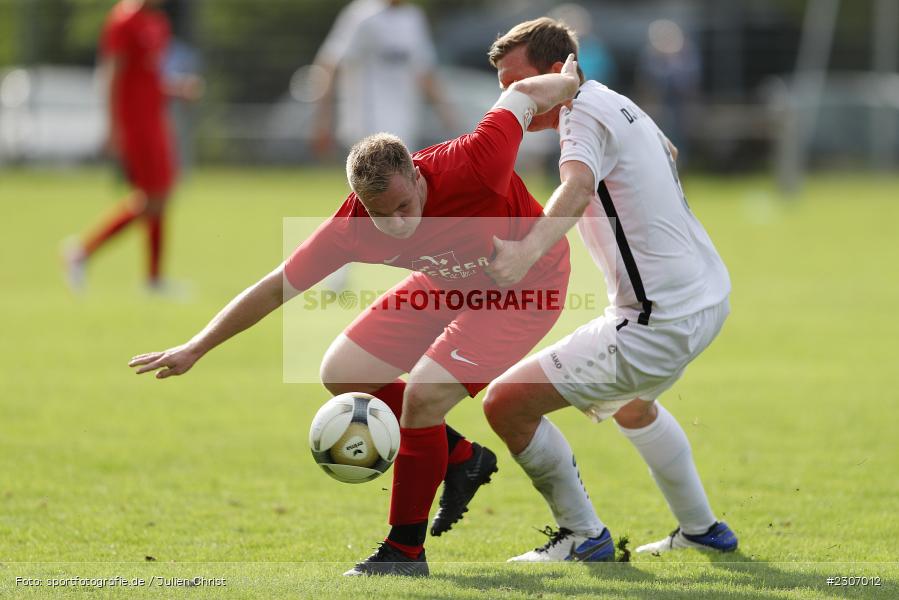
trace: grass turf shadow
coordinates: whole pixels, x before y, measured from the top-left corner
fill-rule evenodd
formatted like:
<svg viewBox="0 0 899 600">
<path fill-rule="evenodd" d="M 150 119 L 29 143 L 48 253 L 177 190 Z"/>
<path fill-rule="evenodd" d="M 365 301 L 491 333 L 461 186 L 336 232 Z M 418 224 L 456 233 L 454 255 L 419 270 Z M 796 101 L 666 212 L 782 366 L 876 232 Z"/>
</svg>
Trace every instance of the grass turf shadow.
<svg viewBox="0 0 899 600">
<path fill-rule="evenodd" d="M 504 565 L 477 572 L 440 572 L 439 568 L 433 577 L 452 583 L 445 595 L 424 594 L 413 597 L 453 598 L 453 588 L 476 593 L 481 592 L 493 597 L 500 593 L 505 597 L 533 597 L 537 594 L 576 597 L 593 597 L 601 593 L 604 597 L 639 598 L 658 598 L 666 600 L 694 599 L 706 589 L 715 596 L 733 599 L 783 598 L 785 593 L 793 592 L 802 597 L 842 598 L 846 597 L 895 598 L 896 580 L 882 577 L 882 587 L 835 587 L 826 585 L 828 575 L 820 571 L 809 573 L 780 569 L 773 563 L 751 559 L 739 552 L 726 554 L 710 556 L 708 562 L 690 563 L 700 572 L 682 573 L 683 563 L 660 562 L 533 565 Z M 835 564 L 833 575 L 849 574 L 846 567 Z M 666 564 L 675 574 L 665 575 Z"/>
</svg>

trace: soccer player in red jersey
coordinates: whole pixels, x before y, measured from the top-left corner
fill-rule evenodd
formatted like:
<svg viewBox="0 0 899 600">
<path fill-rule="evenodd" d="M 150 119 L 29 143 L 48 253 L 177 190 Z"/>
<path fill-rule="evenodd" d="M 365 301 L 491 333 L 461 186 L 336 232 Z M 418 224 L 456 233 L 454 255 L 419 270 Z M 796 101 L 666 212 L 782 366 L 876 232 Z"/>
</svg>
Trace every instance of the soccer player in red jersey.
<svg viewBox="0 0 899 600">
<path fill-rule="evenodd" d="M 401 420 L 401 443 L 395 466 L 388 535 L 377 551 L 346 575 L 428 575 L 424 546 L 429 511 L 441 479 L 445 482 L 441 506 L 431 532 L 439 534 L 460 517 L 474 493 L 495 469 L 495 455 L 477 445 L 458 439 L 450 452 L 444 417 L 465 396 L 473 396 L 528 353 L 554 325 L 562 309 L 570 270 L 567 241 L 563 238 L 536 263 L 511 296 L 502 296 L 484 270 L 502 239 L 521 239 L 543 211 L 513 170 L 520 142 L 532 117 L 571 99 L 580 82 L 572 55 L 560 73 L 531 78 L 511 86 L 471 133 L 411 155 L 399 139 L 386 133 L 369 137 L 354 145 L 346 164 L 352 192 L 337 212 L 298 247 L 282 265 L 234 299 L 203 330 L 183 345 L 134 357 L 130 363 L 140 373 L 155 371 L 158 379 L 185 373 L 209 350 L 250 326 L 348 261 L 385 264 L 414 271 L 361 314 L 330 346 L 321 365 L 322 381 L 331 393 L 368 392 L 388 403 Z M 519 310 L 511 304 L 532 305 Z M 447 468 L 454 460 L 460 469 Z"/>
<path fill-rule="evenodd" d="M 159 287 L 163 242 L 163 216 L 165 204 L 175 180 L 176 170 L 166 106 L 167 95 L 191 101 L 199 97 L 202 85 L 197 77 L 189 76 L 168 84 L 163 79 L 162 64 L 171 35 L 168 18 L 157 8 L 163 0 L 122 0 L 113 7 L 105 23 L 100 44 L 103 71 L 108 83 L 108 136 L 105 150 L 119 160 L 133 189 L 110 216 L 106 217 L 82 242 L 67 249 L 66 256 L 69 284 L 77 290 L 83 286 L 85 264 L 90 256 L 133 221 L 142 218 L 146 224 L 148 248 L 148 282 L 152 290 Z"/>
</svg>

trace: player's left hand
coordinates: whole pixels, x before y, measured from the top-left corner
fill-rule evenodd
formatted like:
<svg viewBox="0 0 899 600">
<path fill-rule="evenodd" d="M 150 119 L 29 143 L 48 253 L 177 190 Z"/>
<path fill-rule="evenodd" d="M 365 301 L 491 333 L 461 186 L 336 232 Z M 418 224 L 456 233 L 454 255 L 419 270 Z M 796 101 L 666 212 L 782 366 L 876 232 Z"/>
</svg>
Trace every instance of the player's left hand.
<svg viewBox="0 0 899 600">
<path fill-rule="evenodd" d="M 486 274 L 500 287 L 509 287 L 522 280 L 536 260 L 527 249 L 526 245 L 522 241 L 501 240 L 495 236 L 493 238 L 496 254 L 485 270 Z"/>
</svg>

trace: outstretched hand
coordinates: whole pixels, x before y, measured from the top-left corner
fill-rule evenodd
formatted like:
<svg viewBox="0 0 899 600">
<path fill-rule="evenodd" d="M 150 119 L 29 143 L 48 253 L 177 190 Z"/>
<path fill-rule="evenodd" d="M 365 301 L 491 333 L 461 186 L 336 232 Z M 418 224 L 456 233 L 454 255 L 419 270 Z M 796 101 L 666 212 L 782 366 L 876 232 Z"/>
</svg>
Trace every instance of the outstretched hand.
<svg viewBox="0 0 899 600">
<path fill-rule="evenodd" d="M 135 374 L 141 374 L 156 371 L 156 378 L 161 379 L 176 375 L 182 375 L 190 369 L 202 355 L 198 352 L 188 343 L 160 352 L 151 352 L 133 357 L 128 364 L 129 367 L 138 367 Z"/>
</svg>

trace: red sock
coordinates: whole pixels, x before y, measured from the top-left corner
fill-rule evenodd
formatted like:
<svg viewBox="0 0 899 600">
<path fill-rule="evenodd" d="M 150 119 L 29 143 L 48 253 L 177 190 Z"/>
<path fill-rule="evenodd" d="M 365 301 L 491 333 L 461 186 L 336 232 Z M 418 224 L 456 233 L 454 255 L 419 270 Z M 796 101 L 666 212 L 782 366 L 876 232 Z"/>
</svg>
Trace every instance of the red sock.
<svg viewBox="0 0 899 600">
<path fill-rule="evenodd" d="M 471 442 L 464 438 L 460 438 L 456 443 L 454 447 L 450 452 L 448 458 L 448 465 L 454 465 L 462 463 L 470 459 L 473 453 L 473 448 Z"/>
<path fill-rule="evenodd" d="M 148 215 L 146 219 L 148 240 L 148 252 L 149 258 L 148 277 L 150 282 L 156 282 L 159 280 L 163 241 L 163 218 L 161 214 L 155 214 L 153 215 Z"/>
<path fill-rule="evenodd" d="M 393 382 L 383 387 L 372 393 L 372 395 L 381 400 L 389 406 L 398 420 L 400 419 L 402 412 L 404 391 L 407 383 L 401 379 L 398 379 Z"/>
<path fill-rule="evenodd" d="M 132 202 L 127 201 L 117 208 L 115 213 L 110 217 L 92 234 L 88 237 L 84 243 L 85 256 L 89 256 L 97 250 L 107 241 L 113 237 L 122 230 L 138 216 L 138 213 L 134 210 Z"/>
<path fill-rule="evenodd" d="M 427 523 L 429 512 L 438 488 L 446 473 L 448 453 L 445 424 L 422 428 L 402 428 L 399 452 L 395 462 L 389 521 L 391 525 L 397 526 Z M 422 549 L 410 546 L 411 552 Z"/>
<path fill-rule="evenodd" d="M 423 544 L 415 545 L 409 545 L 398 542 L 388 538 L 384 538 L 386 542 L 404 554 L 411 559 L 417 559 L 420 555 L 423 549 Z"/>
<path fill-rule="evenodd" d="M 406 382 L 400 378 L 376 391 L 371 394 L 387 404 L 399 420 L 402 413 L 403 398 Z M 448 464 L 453 465 L 467 461 L 472 456 L 473 450 L 471 442 L 454 430 L 447 428 L 448 445 L 451 449 L 448 456 Z"/>
</svg>

